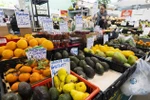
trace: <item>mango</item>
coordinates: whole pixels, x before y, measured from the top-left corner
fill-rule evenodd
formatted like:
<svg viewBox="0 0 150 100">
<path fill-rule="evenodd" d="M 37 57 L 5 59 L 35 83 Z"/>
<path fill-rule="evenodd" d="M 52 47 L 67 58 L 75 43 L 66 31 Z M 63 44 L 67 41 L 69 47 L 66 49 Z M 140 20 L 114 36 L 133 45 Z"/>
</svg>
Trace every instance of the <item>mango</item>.
<svg viewBox="0 0 150 100">
<path fill-rule="evenodd" d="M 127 62 L 127 60 L 125 56 L 121 53 L 119 52 L 115 52 L 112 58 L 113 61 L 123 64 Z"/>
</svg>

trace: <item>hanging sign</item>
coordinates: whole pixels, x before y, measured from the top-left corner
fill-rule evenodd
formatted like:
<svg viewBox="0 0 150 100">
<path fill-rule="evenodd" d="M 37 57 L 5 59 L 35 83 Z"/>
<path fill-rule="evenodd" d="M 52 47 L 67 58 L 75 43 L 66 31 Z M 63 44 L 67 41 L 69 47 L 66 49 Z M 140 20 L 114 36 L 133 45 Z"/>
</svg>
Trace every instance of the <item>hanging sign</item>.
<svg viewBox="0 0 150 100">
<path fill-rule="evenodd" d="M 2 9 L 0 9 L 0 26 L 6 26 L 6 24 L 3 19 L 4 17 L 4 13 Z"/>
<path fill-rule="evenodd" d="M 31 28 L 31 26 L 29 14 L 28 12 L 20 11 L 15 11 L 16 18 L 18 27 L 21 28 Z"/>
<path fill-rule="evenodd" d="M 50 68 L 51 68 L 51 77 L 52 77 L 52 79 L 53 79 L 54 76 L 57 75 L 57 73 L 59 69 L 63 68 L 66 69 L 67 72 L 70 73 L 70 58 L 60 59 L 60 60 L 54 60 L 54 61 L 50 61 Z M 52 81 L 52 84 L 54 86 L 54 85 Z M 52 80 L 53 81 L 53 80 Z"/>
<path fill-rule="evenodd" d="M 72 49 L 71 47 L 70 53 L 73 54 L 78 55 L 78 48 L 77 47 L 73 47 Z"/>
<path fill-rule="evenodd" d="M 82 15 L 77 15 L 75 19 L 76 26 L 76 30 L 82 30 L 83 26 L 83 22 Z"/>
<path fill-rule="evenodd" d="M 28 59 L 30 60 L 31 59 L 39 60 L 42 59 L 46 59 L 47 53 L 46 49 L 41 46 L 39 46 L 26 50 L 26 54 Z"/>
<path fill-rule="evenodd" d="M 130 16 L 131 18 L 132 14 L 132 10 L 123 10 L 121 14 L 121 17 L 129 17 Z"/>
<path fill-rule="evenodd" d="M 87 39 L 87 48 L 90 49 L 94 44 L 94 37 L 93 36 L 88 38 Z"/>
<path fill-rule="evenodd" d="M 43 27 L 44 31 L 53 32 L 53 22 L 51 18 L 47 18 L 43 20 Z"/>
<path fill-rule="evenodd" d="M 108 40 L 109 42 L 109 38 L 108 34 L 104 34 L 103 37 L 103 44 L 105 44 Z"/>
<path fill-rule="evenodd" d="M 60 32 L 68 32 L 68 26 L 67 22 L 61 22 L 59 23 L 60 27 Z"/>
</svg>

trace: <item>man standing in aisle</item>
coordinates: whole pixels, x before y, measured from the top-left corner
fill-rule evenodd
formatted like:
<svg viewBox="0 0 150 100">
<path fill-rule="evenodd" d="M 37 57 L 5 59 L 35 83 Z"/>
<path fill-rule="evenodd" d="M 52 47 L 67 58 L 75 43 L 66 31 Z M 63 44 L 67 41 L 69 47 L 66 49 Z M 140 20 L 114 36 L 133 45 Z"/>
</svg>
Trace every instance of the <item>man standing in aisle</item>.
<svg viewBox="0 0 150 100">
<path fill-rule="evenodd" d="M 106 6 L 105 4 L 101 4 L 100 7 L 100 11 L 96 13 L 98 14 L 95 14 L 93 19 L 95 20 L 95 27 L 97 25 L 101 27 L 103 29 L 105 29 L 107 25 L 107 20 L 106 19 L 107 15 Z"/>
</svg>

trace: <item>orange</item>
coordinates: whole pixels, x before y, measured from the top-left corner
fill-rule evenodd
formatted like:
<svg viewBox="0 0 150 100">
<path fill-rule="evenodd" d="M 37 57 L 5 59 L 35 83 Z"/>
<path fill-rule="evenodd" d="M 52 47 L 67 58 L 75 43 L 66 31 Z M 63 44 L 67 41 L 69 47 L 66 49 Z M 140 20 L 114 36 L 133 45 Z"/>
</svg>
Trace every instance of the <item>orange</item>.
<svg viewBox="0 0 150 100">
<path fill-rule="evenodd" d="M 36 39 L 31 39 L 29 42 L 29 44 L 31 47 L 38 46 L 38 43 Z"/>
<path fill-rule="evenodd" d="M 51 75 L 50 68 L 48 68 L 43 71 L 43 76 L 48 77 Z"/>
<path fill-rule="evenodd" d="M 13 57 L 13 55 L 14 55 L 12 50 L 7 49 L 3 51 L 2 54 L 3 59 L 9 59 Z"/>
<path fill-rule="evenodd" d="M 37 69 L 37 67 L 34 67 L 32 70 L 33 74 L 35 72 L 40 73 L 40 70 Z"/>
<path fill-rule="evenodd" d="M 16 42 L 12 41 L 8 42 L 6 45 L 6 49 L 8 49 L 15 50 L 16 48 Z"/>
<path fill-rule="evenodd" d="M 17 48 L 14 52 L 14 56 L 17 57 L 22 57 L 24 52 L 24 50 Z"/>
<path fill-rule="evenodd" d="M 29 80 L 30 76 L 30 74 L 28 73 L 21 73 L 19 76 L 19 81 L 23 82 L 24 81 L 25 82 Z"/>
<path fill-rule="evenodd" d="M 3 36 L 5 37 L 9 40 L 11 40 L 13 35 L 11 34 L 7 34 L 9 35 Z"/>
<path fill-rule="evenodd" d="M 28 43 L 29 43 L 30 39 L 31 40 L 35 38 L 32 36 L 30 36 L 26 38 Z"/>
<path fill-rule="evenodd" d="M 20 72 L 23 73 L 30 73 L 32 70 L 33 69 L 29 66 L 23 66 L 20 68 Z"/>
<path fill-rule="evenodd" d="M 1 46 L 3 47 L 0 47 L 0 55 L 2 55 L 2 53 L 5 49 L 5 46 Z"/>
<path fill-rule="evenodd" d="M 12 39 L 18 39 L 20 38 L 16 35 L 14 35 L 13 34 Z"/>
<path fill-rule="evenodd" d="M 28 44 L 26 40 L 22 39 L 20 39 L 17 43 L 17 47 L 23 49 L 27 48 L 28 46 Z"/>
<path fill-rule="evenodd" d="M 16 82 L 18 78 L 17 75 L 11 73 L 7 75 L 6 76 L 6 81 L 11 83 Z"/>
<path fill-rule="evenodd" d="M 23 37 L 27 38 L 33 35 L 31 34 L 25 34 L 25 36 Z"/>
<path fill-rule="evenodd" d="M 15 68 L 17 70 L 18 70 L 24 65 L 22 64 L 17 64 Z"/>
<path fill-rule="evenodd" d="M 16 91 L 18 91 L 18 86 L 20 82 L 16 82 L 11 86 L 11 90 L 15 92 Z"/>
<path fill-rule="evenodd" d="M 43 47 L 48 50 L 53 50 L 54 46 L 52 42 L 48 40 L 44 40 L 42 44 Z"/>
<path fill-rule="evenodd" d="M 38 81 L 41 80 L 41 75 L 39 73 L 35 72 L 31 74 L 33 75 L 30 76 L 30 82 L 33 83 Z"/>
<path fill-rule="evenodd" d="M 46 77 L 42 75 L 39 76 L 41 76 L 41 80 L 45 79 Z"/>
<path fill-rule="evenodd" d="M 45 38 L 40 38 L 40 39 L 38 42 L 40 46 L 42 44 L 44 40 L 48 40 Z"/>
</svg>

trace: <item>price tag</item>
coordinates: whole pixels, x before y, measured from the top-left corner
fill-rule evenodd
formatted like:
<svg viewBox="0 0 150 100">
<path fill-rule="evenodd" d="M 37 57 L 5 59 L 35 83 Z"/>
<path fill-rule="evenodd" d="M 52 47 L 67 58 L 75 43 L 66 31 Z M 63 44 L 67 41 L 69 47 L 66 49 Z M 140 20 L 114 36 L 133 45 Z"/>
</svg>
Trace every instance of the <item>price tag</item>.
<svg viewBox="0 0 150 100">
<path fill-rule="evenodd" d="M 72 48 L 71 47 L 70 53 L 73 54 L 78 55 L 78 48 L 76 47 Z"/>
<path fill-rule="evenodd" d="M 48 18 L 47 18 L 43 20 L 43 27 L 44 31 L 53 32 L 53 23 L 52 19 Z"/>
<path fill-rule="evenodd" d="M 131 21 L 130 20 L 129 25 L 133 26 L 135 24 L 133 23 L 135 22 Z"/>
<path fill-rule="evenodd" d="M 134 28 L 138 28 L 139 26 L 139 21 L 136 21 L 134 24 Z"/>
<path fill-rule="evenodd" d="M 121 23 L 122 26 L 126 26 L 127 22 L 123 21 Z"/>
<path fill-rule="evenodd" d="M 147 28 L 144 28 L 142 36 L 143 35 L 148 35 L 150 32 L 150 27 L 146 27 Z"/>
<path fill-rule="evenodd" d="M 68 32 L 68 26 L 67 22 L 62 22 L 58 23 L 60 24 L 60 32 Z"/>
<path fill-rule="evenodd" d="M 112 33 L 110 33 L 110 37 L 112 37 Z"/>
<path fill-rule="evenodd" d="M 30 19 L 29 14 L 28 12 L 18 11 L 15 12 L 15 13 L 17 21 L 17 24 L 19 28 L 30 27 L 31 27 Z"/>
<path fill-rule="evenodd" d="M 104 34 L 103 39 L 103 44 L 105 44 L 108 40 L 109 42 L 109 38 L 108 34 Z"/>
<path fill-rule="evenodd" d="M 82 30 L 83 26 L 83 21 L 82 16 L 77 15 L 75 20 L 76 24 L 76 30 Z"/>
<path fill-rule="evenodd" d="M 6 38 L 0 38 L 0 44 L 4 44 L 8 42 L 7 41 Z"/>
<path fill-rule="evenodd" d="M 4 17 L 4 13 L 2 9 L 0 9 L 0 26 L 6 26 L 6 24 L 3 19 Z"/>
<path fill-rule="evenodd" d="M 47 52 L 46 49 L 40 46 L 39 46 L 26 50 L 26 54 L 28 59 L 33 59 L 37 60 L 46 59 Z"/>
<path fill-rule="evenodd" d="M 59 69 L 63 68 L 66 69 L 67 72 L 70 73 L 70 58 L 64 58 L 66 59 L 62 59 L 53 61 L 50 62 L 51 74 L 53 80 L 54 75 L 56 75 Z M 55 85 L 53 84 L 52 84 L 53 86 Z M 52 81 L 52 83 L 53 83 L 53 82 Z"/>
<path fill-rule="evenodd" d="M 91 37 L 87 38 L 87 48 L 90 49 L 94 44 L 94 37 Z"/>
</svg>

